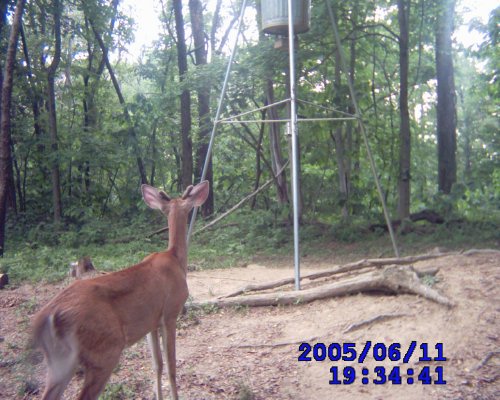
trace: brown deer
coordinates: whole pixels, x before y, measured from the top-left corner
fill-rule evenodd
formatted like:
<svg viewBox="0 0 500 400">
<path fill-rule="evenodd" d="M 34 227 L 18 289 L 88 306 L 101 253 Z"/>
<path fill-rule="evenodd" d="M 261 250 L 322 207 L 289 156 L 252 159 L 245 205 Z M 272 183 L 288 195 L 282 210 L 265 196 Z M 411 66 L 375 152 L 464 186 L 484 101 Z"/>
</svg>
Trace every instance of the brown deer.
<svg viewBox="0 0 500 400">
<path fill-rule="evenodd" d="M 187 267 L 187 219 L 192 208 L 201 206 L 207 198 L 209 189 L 208 182 L 204 181 L 197 185 L 188 187 L 181 198 L 172 199 L 164 192 L 148 185 L 142 185 L 143 199 L 150 208 L 159 210 L 168 217 L 169 235 L 169 245 L 166 251 L 151 254 L 138 264 L 123 270 L 92 279 L 76 281 L 53 299 L 35 315 L 33 323 L 34 344 L 43 350 L 48 368 L 45 390 L 42 399 L 47 400 L 59 399 L 72 378 L 77 367 L 81 365 L 84 371 L 84 382 L 78 400 L 96 400 L 104 388 L 124 348 L 133 344 L 146 335 L 151 348 L 156 377 L 155 391 L 157 400 L 162 400 L 161 377 L 163 365 L 160 348 L 158 330 L 161 331 L 167 362 L 172 398 L 177 400 L 175 343 L 176 335 L 176 320 L 188 296 L 188 289 L 186 281 Z"/>
</svg>

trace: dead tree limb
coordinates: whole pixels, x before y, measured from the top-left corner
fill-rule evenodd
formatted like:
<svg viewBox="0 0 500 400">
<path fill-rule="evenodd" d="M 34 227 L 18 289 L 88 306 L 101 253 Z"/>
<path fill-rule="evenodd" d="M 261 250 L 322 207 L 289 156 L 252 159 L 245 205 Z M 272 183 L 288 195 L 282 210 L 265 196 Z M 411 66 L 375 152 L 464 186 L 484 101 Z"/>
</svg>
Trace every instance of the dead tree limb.
<svg viewBox="0 0 500 400">
<path fill-rule="evenodd" d="M 440 268 L 439 267 L 429 266 L 429 267 L 414 269 L 417 274 L 418 277 L 420 278 L 427 275 L 427 276 L 432 275 L 430 276 L 434 276 L 439 272 Z"/>
<path fill-rule="evenodd" d="M 196 234 L 201 232 L 209 228 L 242 206 L 245 202 L 249 200 L 265 189 L 272 184 L 274 180 L 278 178 L 289 163 L 288 160 L 277 173 L 274 177 L 270 179 L 262 185 L 256 190 L 241 200 L 237 204 L 227 211 L 206 225 L 194 232 Z"/>
<path fill-rule="evenodd" d="M 392 264 L 402 265 L 450 255 L 454 255 L 458 253 L 450 252 L 452 253 L 440 253 L 394 258 L 366 259 L 339 266 L 335 266 L 329 269 L 322 271 L 303 275 L 300 280 L 305 279 L 313 280 L 331 276 L 337 274 L 358 270 L 371 267 L 380 267 Z M 227 295 L 218 298 L 227 298 L 236 296 L 253 291 L 259 291 L 271 289 L 294 283 L 294 277 L 290 278 L 286 278 L 261 284 L 251 284 L 237 290 Z"/>
<path fill-rule="evenodd" d="M 343 332 L 343 333 L 347 333 L 361 328 L 376 322 L 385 321 L 391 319 L 400 317 L 409 316 L 409 314 L 381 314 L 366 320 L 353 324 L 352 324 L 346 328 Z"/>
<path fill-rule="evenodd" d="M 289 291 L 277 293 L 268 293 L 256 295 L 240 296 L 211 300 L 201 303 L 193 302 L 190 307 L 214 306 L 218 307 L 245 306 L 259 306 L 286 305 L 308 303 L 316 300 L 364 292 L 380 291 L 394 294 L 409 293 L 420 295 L 432 301 L 448 306 L 454 306 L 451 301 L 433 289 L 424 285 L 420 282 L 416 273 L 411 269 L 396 265 L 391 265 L 381 270 L 371 271 L 354 277 L 312 288 L 299 291 Z"/>
<path fill-rule="evenodd" d="M 238 345 L 235 347 L 240 348 L 257 348 L 276 347 L 280 347 L 299 344 L 306 342 L 310 343 L 313 342 L 317 341 L 321 337 L 319 336 L 315 336 L 308 338 L 299 340 L 270 343 L 248 344 L 244 344 Z"/>
<path fill-rule="evenodd" d="M 436 212 L 432 210 L 425 209 L 419 212 L 410 214 L 408 219 L 413 222 L 424 221 L 434 224 L 442 224 L 446 221 L 443 217 Z M 387 225 L 383 224 L 372 224 L 369 228 L 372 232 L 376 229 L 382 229 L 387 231 Z M 398 219 L 391 221 L 393 228 L 397 228 L 401 225 L 402 221 Z"/>
<path fill-rule="evenodd" d="M 478 370 L 480 369 L 489 362 L 490 359 L 500 355 L 500 351 L 496 350 L 498 351 L 492 351 L 486 354 L 486 356 L 482 359 L 480 363 L 477 364 L 474 368 L 474 370 Z"/>
<path fill-rule="evenodd" d="M 280 175 L 287 166 L 289 162 L 287 161 L 283 166 L 277 173 L 275 177 L 270 179 L 267 181 L 257 189 L 242 199 L 238 203 L 222 214 L 206 225 L 197 230 L 192 234 L 197 234 L 211 227 L 224 218 L 238 209 L 246 202 L 252 198 L 272 184 L 276 178 Z M 146 236 L 149 237 L 167 231 L 169 227 L 165 227 L 149 234 Z"/>
<path fill-rule="evenodd" d="M 461 253 L 462 255 L 469 256 L 479 254 L 487 254 L 496 255 L 500 256 L 500 250 L 492 249 L 470 249 Z"/>
<path fill-rule="evenodd" d="M 147 183 L 147 178 L 143 161 L 141 156 L 135 127 L 133 122 L 124 97 L 110 61 L 108 55 L 109 50 L 105 43 L 94 22 L 90 17 L 89 21 L 95 37 L 102 51 L 102 55 L 120 104 L 122 107 L 123 114 L 128 126 L 128 133 L 135 155 L 141 181 L 143 184 Z M 118 2 L 113 3 L 118 5 Z"/>
<path fill-rule="evenodd" d="M 227 216 L 241 207 L 244 203 L 252 198 L 272 184 L 275 179 L 271 178 L 256 190 L 238 202 L 238 203 L 222 214 L 206 225 L 205 225 L 193 233 L 197 234 L 211 227 Z"/>
</svg>

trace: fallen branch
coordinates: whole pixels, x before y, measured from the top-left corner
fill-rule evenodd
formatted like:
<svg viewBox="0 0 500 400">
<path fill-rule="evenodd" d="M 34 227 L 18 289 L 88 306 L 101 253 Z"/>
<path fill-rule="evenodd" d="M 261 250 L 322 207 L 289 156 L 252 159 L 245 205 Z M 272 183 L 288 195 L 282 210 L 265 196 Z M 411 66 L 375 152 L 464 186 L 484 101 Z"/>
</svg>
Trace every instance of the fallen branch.
<svg viewBox="0 0 500 400">
<path fill-rule="evenodd" d="M 492 249 L 470 249 L 468 250 L 463 252 L 460 254 L 467 256 L 479 254 L 486 254 L 499 255 L 500 257 L 500 250 Z"/>
<path fill-rule="evenodd" d="M 238 203 L 215 219 L 206 225 L 194 232 L 195 235 L 211 227 L 224 218 L 239 208 L 247 201 L 254 197 L 269 186 L 280 176 L 283 171 L 288 165 L 289 161 L 287 161 L 282 167 L 275 175 L 275 176 L 270 179 L 253 192 L 238 202 Z"/>
<path fill-rule="evenodd" d="M 169 230 L 169 227 L 167 226 L 155 231 L 148 234 L 145 236 L 148 238 L 157 234 L 159 234 L 165 232 Z"/>
<path fill-rule="evenodd" d="M 410 214 L 408 218 L 411 222 L 426 221 L 433 224 L 442 224 L 446 221 L 443 217 L 436 212 L 432 210 L 425 209 L 419 212 Z M 369 226 L 370 231 L 374 231 L 377 229 L 382 229 L 386 231 L 388 230 L 387 224 L 373 224 Z M 401 226 L 402 220 L 399 219 L 391 221 L 391 223 L 393 228 L 396 229 Z"/>
<path fill-rule="evenodd" d="M 420 295 L 432 301 L 448 306 L 453 306 L 452 302 L 433 289 L 422 284 L 414 270 L 395 265 L 391 265 L 383 269 L 369 272 L 347 279 L 313 288 L 296 291 L 290 291 L 278 293 L 271 293 L 223 298 L 211 300 L 201 303 L 193 302 L 191 307 L 213 306 L 220 307 L 245 306 L 261 306 L 284 305 L 308 303 L 315 300 L 364 292 L 382 291 L 395 294 L 404 293 L 410 293 Z"/>
<path fill-rule="evenodd" d="M 302 275 L 301 280 L 306 279 L 313 280 L 331 276 L 337 274 L 358 270 L 371 267 L 380 267 L 392 264 L 403 265 L 425 260 L 458 254 L 454 252 L 449 252 L 445 253 L 437 253 L 395 258 L 366 259 L 339 266 L 335 266 L 329 269 L 323 271 Z M 259 291 L 271 289 L 294 283 L 294 278 L 293 277 L 260 284 L 250 284 L 231 293 L 224 296 L 220 296 L 219 299 L 233 297 L 253 291 Z"/>
<path fill-rule="evenodd" d="M 224 218 L 242 206 L 245 202 L 249 200 L 268 187 L 274 180 L 274 178 L 271 178 L 256 190 L 241 200 L 235 205 L 215 219 L 194 232 L 195 235 L 211 227 Z"/>
<path fill-rule="evenodd" d="M 291 345 L 304 343 L 305 342 L 310 343 L 315 341 L 319 339 L 321 337 L 319 336 L 314 336 L 309 338 L 300 340 L 292 341 L 279 342 L 275 343 L 263 344 L 264 343 L 256 344 L 245 344 L 236 346 L 236 347 L 241 348 L 255 348 L 276 347 L 281 347 Z"/>
<path fill-rule="evenodd" d="M 416 273 L 419 278 L 426 276 L 430 276 L 428 275 L 434 276 L 439 272 L 440 268 L 438 267 L 428 266 L 430 267 L 421 268 L 417 268 L 419 269 L 414 268 Z"/>
<path fill-rule="evenodd" d="M 343 331 L 343 333 L 347 333 L 361 328 L 376 322 L 386 321 L 387 320 L 400 317 L 408 316 L 408 314 L 381 314 L 367 320 L 362 321 L 358 323 L 352 324 Z"/>
<path fill-rule="evenodd" d="M 490 359 L 496 356 L 500 355 L 500 351 L 492 351 L 486 354 L 486 355 L 477 366 L 474 367 L 474 370 L 478 370 L 488 363 Z"/>
</svg>

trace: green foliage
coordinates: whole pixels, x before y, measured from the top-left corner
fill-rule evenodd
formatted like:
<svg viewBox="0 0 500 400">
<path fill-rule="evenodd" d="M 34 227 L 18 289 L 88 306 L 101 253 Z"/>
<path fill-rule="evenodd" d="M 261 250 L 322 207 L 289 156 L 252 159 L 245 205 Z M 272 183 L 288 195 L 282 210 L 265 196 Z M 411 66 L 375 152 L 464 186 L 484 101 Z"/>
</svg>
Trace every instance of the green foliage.
<svg viewBox="0 0 500 400">
<path fill-rule="evenodd" d="M 357 241 L 363 238 L 366 234 L 366 221 L 361 219 L 355 220 L 351 219 L 347 220 L 344 219 L 332 225 L 330 233 L 335 239 L 341 242 L 352 243 Z M 382 231 L 376 231 L 375 234 L 380 235 Z"/>
<path fill-rule="evenodd" d="M 105 389 L 100 398 L 104 400 L 126 400 L 134 397 L 135 393 L 132 389 L 121 383 L 117 383 L 113 384 L 108 384 Z"/>
<path fill-rule="evenodd" d="M 212 116 L 216 108 L 229 54 L 224 32 L 238 12 L 231 2 L 223 2 L 220 18 L 207 45 L 211 45 L 209 63 L 201 67 L 191 63 L 182 84 L 178 75 L 176 39 L 173 35 L 162 33 L 157 42 L 136 61 L 111 60 L 126 101 L 122 107 L 107 73 L 98 71 L 103 55 L 87 22 L 91 19 L 104 38 L 110 52 L 124 50 L 131 39 L 133 20 L 119 8 L 117 14 L 108 2 L 64 2 L 63 56 L 57 76 L 58 152 L 52 152 L 48 128 L 45 68 L 53 48 L 47 4 L 29 1 L 24 26 L 28 55 L 20 51 L 14 88 L 12 141 L 18 214 L 11 212 L 7 221 L 6 257 L 0 263 L 16 280 L 54 280 L 64 278 L 69 262 L 90 254 L 98 268 L 112 270 L 132 264 L 148 253 L 165 246 L 159 238 L 143 239 L 152 223 L 140 198 L 137 159 L 142 158 L 149 182 L 174 194 L 181 192 L 182 152 L 179 93 L 185 89 L 191 90 L 193 155 L 201 143 L 198 135 L 196 91 L 209 81 Z M 474 28 L 485 34 L 481 45 L 467 50 L 456 45 L 455 63 L 458 121 L 457 147 L 458 181 L 450 195 L 437 194 L 434 28 L 437 6 L 420 2 L 410 4 L 410 80 L 409 102 L 412 136 L 411 184 L 412 211 L 431 207 L 449 221 L 465 221 L 450 237 L 458 237 L 486 223 L 485 232 L 491 232 L 488 217 L 496 224 L 500 207 L 500 151 L 498 113 L 498 29 L 499 7 L 492 12 L 489 22 L 474 21 Z M 303 222 L 301 237 L 305 254 L 322 250 L 314 245 L 329 239 L 346 244 L 365 239 L 369 246 L 379 244 L 384 232 L 369 233 L 365 227 L 382 218 L 381 206 L 358 127 L 354 124 L 319 122 L 299 125 L 302 176 Z M 398 104 L 399 58 L 397 7 L 393 2 L 336 2 L 335 6 L 342 43 L 349 67 L 354 68 L 354 87 L 389 208 L 393 215 L 397 199 L 399 128 Z M 192 244 L 192 261 L 201 268 L 240 265 L 257 253 L 280 255 L 290 254 L 292 233 L 289 204 L 279 204 L 273 189 L 259 195 L 252 209 L 247 206 L 220 224 L 228 225 L 201 233 Z M 300 35 L 297 56 L 297 94 L 300 99 L 299 115 L 311 117 L 338 116 L 327 109 L 352 112 L 345 73 L 339 78 L 337 48 L 324 2 L 312 2 L 312 23 L 310 32 Z M 268 127 L 255 122 L 242 125 L 218 124 L 213 157 L 215 205 L 218 213 L 225 211 L 255 187 L 271 177 Z M 265 87 L 271 82 L 276 100 L 286 99 L 287 52 L 274 50 L 272 37 L 252 35 L 257 21 L 245 19 L 245 40 L 240 41 L 222 111 L 224 117 L 266 105 Z M 64 221 L 57 226 L 50 222 L 53 208 L 50 167 L 57 159 L 61 172 Z M 332 133 L 339 131 L 344 143 L 344 156 L 350 175 L 348 196 L 339 190 L 339 146 Z M 174 31 L 168 11 L 162 10 L 165 32 Z M 429 237 L 446 236 L 448 227 L 434 227 Z M 282 133 L 279 140 L 283 155 L 286 160 L 288 142 Z M 212 32 L 210 14 L 205 10 L 206 32 Z M 278 117 L 287 118 L 286 106 L 278 106 Z M 109 31 L 112 17 L 116 18 L 114 32 Z M 259 119 L 265 115 L 257 113 L 247 117 Z M 124 106 L 131 119 L 124 118 Z M 41 115 L 35 116 L 35 104 Z"/>
<path fill-rule="evenodd" d="M 240 400 L 253 400 L 257 397 L 256 396 L 251 387 L 247 384 L 243 382 L 239 382 L 237 386 L 237 399 Z"/>
<path fill-rule="evenodd" d="M 0 272 L 8 273 L 12 284 L 16 285 L 24 281 L 35 282 L 58 281 L 68 277 L 69 263 L 89 255 L 97 269 L 107 271 L 119 270 L 139 262 L 147 255 L 166 247 L 165 239 L 158 236 L 147 239 L 145 234 L 156 229 L 140 217 L 129 221 L 130 226 L 108 222 L 101 222 L 100 238 L 104 237 L 103 242 L 97 241 L 85 242 L 82 232 L 90 232 L 89 226 L 74 233 L 70 231 L 58 235 L 58 244 L 23 242 L 17 239 L 15 248 L 0 260 Z M 288 219 L 269 211 L 257 210 L 253 212 L 243 210 L 231 215 L 212 228 L 194 236 L 191 241 L 189 263 L 199 270 L 215 268 L 240 267 L 261 257 L 276 261 L 289 260 L 292 264 L 293 244 L 293 233 L 292 226 Z M 444 224 L 412 223 L 400 232 L 397 239 L 402 255 L 428 251 L 438 245 L 450 249 L 495 247 L 500 238 L 500 214 L 474 212 L 471 218 L 457 217 L 461 215 L 449 196 L 436 199 L 436 209 L 451 210 Z M 303 224 L 301 228 L 301 257 L 309 257 L 335 255 L 336 259 L 354 260 L 367 257 L 391 256 L 392 248 L 387 232 L 383 229 L 373 232 L 368 229 L 373 220 L 360 219 L 340 220 L 327 224 L 318 222 Z M 73 236 L 82 238 L 77 246 L 73 239 L 67 240 Z M 142 224 L 143 229 L 133 229 Z M 56 235 L 52 234 L 49 240 L 53 240 Z M 35 235 L 28 232 L 27 237 Z"/>
</svg>

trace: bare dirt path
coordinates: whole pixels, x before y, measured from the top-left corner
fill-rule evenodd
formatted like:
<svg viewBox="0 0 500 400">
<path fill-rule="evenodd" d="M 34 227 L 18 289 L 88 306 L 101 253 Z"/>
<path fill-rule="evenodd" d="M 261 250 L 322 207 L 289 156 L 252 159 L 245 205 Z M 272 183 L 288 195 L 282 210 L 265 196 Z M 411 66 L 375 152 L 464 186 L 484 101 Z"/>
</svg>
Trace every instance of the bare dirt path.
<svg viewBox="0 0 500 400">
<path fill-rule="evenodd" d="M 182 399 L 407 399 L 500 399 L 500 261 L 496 255 L 451 256 L 418 263 L 415 267 L 436 266 L 440 268 L 434 287 L 458 304 L 451 309 L 411 295 L 361 294 L 295 306 L 233 309 L 215 311 L 190 312 L 179 322 L 177 355 L 179 391 Z M 44 373 L 40 355 L 31 355 L 26 350 L 29 319 L 39 307 L 65 286 L 67 282 L 56 285 L 24 286 L 0 291 L 0 399 L 40 399 Z M 292 269 L 282 267 L 290 260 L 282 260 L 279 265 L 262 260 L 244 268 L 190 272 L 188 280 L 191 294 L 195 300 L 214 298 L 250 283 L 264 282 L 291 276 Z M 124 351 L 120 365 L 112 376 L 106 399 L 153 399 L 151 365 L 145 340 Z M 332 343 L 354 343 L 358 356 L 368 341 L 373 344 L 363 365 L 353 361 L 298 362 L 300 342 L 324 343 L 326 349 Z M 378 351 L 400 342 L 402 355 L 398 361 L 374 361 L 372 347 L 379 342 Z M 388 383 L 376 385 L 376 367 L 385 367 L 385 377 L 398 366 L 401 384 Z M 334 266 L 336 259 L 306 260 L 303 265 L 305 273 Z M 348 332 L 349 326 L 384 314 L 402 315 L 395 318 L 377 321 Z M 331 367 L 338 367 L 340 383 L 344 378 L 344 366 L 348 377 L 355 381 L 351 384 L 328 384 L 334 378 Z M 77 376 L 66 391 L 65 398 L 74 399 L 82 380 Z M 401 359 L 413 340 L 417 347 L 408 364 Z M 437 371 L 441 371 L 446 384 L 423 384 L 428 378 L 440 381 Z M 433 360 L 438 354 L 436 343 L 442 343 L 444 361 Z M 418 361 L 423 354 L 422 344 L 427 344 L 429 361 Z M 168 391 L 168 382 L 164 378 L 164 392 Z M 322 345 L 315 347 L 320 357 Z M 363 377 L 368 379 L 368 384 L 361 383 Z"/>
</svg>

